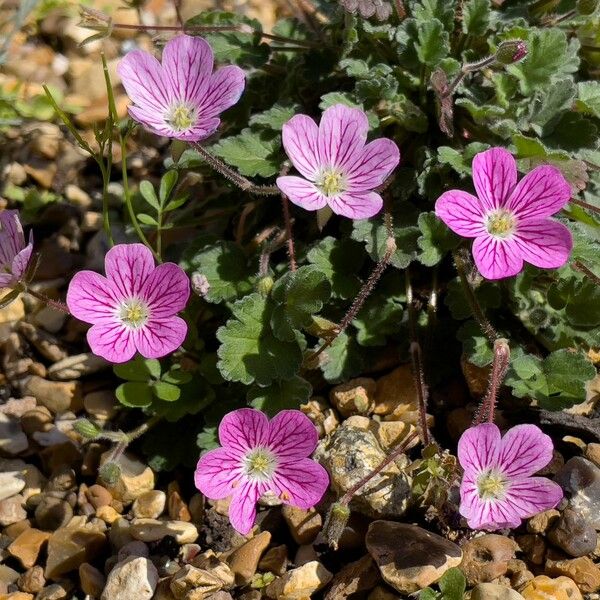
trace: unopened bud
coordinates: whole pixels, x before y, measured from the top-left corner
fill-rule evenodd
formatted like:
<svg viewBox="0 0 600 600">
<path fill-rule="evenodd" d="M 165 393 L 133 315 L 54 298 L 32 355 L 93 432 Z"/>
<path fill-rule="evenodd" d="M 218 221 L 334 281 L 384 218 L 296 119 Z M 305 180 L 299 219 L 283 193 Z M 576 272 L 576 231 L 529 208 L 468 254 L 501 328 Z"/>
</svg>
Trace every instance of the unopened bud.
<svg viewBox="0 0 600 600">
<path fill-rule="evenodd" d="M 95 439 L 102 433 L 102 429 L 100 429 L 97 425 L 93 423 L 87 419 L 83 418 L 74 422 L 73 429 L 83 437 L 87 439 Z"/>
<path fill-rule="evenodd" d="M 257 284 L 257 289 L 260 294 L 264 296 L 268 295 L 273 287 L 274 283 L 273 278 L 269 276 L 265 276 L 260 279 Z"/>
<path fill-rule="evenodd" d="M 508 65 L 519 62 L 527 56 L 528 50 L 526 42 L 522 40 L 507 40 L 500 43 L 495 56 L 497 61 L 503 64 Z"/>
<path fill-rule="evenodd" d="M 203 297 L 207 294 L 210 288 L 210 285 L 206 276 L 198 272 L 194 272 L 191 277 L 191 285 L 193 290 L 198 296 Z"/>
<path fill-rule="evenodd" d="M 592 15 L 597 10 L 598 6 L 598 0 L 578 0 L 576 7 L 578 15 L 587 16 Z"/>
<path fill-rule="evenodd" d="M 328 513 L 323 529 L 325 538 L 332 549 L 337 550 L 339 541 L 348 522 L 351 512 L 348 506 L 339 502 L 335 502 L 331 507 Z"/>
<path fill-rule="evenodd" d="M 121 467 L 117 463 L 109 461 L 102 465 L 99 469 L 98 475 L 101 480 L 108 485 L 112 486 L 116 484 L 121 474 Z"/>
</svg>

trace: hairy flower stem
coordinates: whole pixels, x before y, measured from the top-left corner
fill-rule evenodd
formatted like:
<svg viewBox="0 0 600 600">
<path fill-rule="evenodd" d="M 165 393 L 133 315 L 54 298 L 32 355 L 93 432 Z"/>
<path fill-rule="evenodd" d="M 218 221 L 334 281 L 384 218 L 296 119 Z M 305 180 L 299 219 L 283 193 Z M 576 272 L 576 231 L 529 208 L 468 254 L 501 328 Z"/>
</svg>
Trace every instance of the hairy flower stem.
<svg viewBox="0 0 600 600">
<path fill-rule="evenodd" d="M 48 297 L 41 293 L 34 290 L 29 287 L 24 288 L 24 292 L 32 296 L 41 301 L 47 305 L 57 310 L 67 314 L 71 314 L 66 304 L 60 301 L 54 300 Z"/>
<path fill-rule="evenodd" d="M 193 146 L 198 152 L 209 166 L 242 190 L 251 194 L 266 196 L 276 195 L 280 194 L 280 190 L 275 186 L 263 186 L 257 185 L 237 172 L 207 150 L 201 145 L 193 142 Z"/>
<path fill-rule="evenodd" d="M 408 311 L 408 319 L 410 343 L 409 350 L 410 350 L 412 373 L 417 393 L 419 414 L 419 422 L 422 439 L 424 446 L 428 446 L 431 441 L 427 423 L 427 408 L 428 392 L 424 376 L 421 348 L 418 338 L 416 323 L 416 310 L 410 278 L 409 268 L 405 269 L 406 293 L 406 300 Z"/>
<path fill-rule="evenodd" d="M 586 209 L 600 214 L 600 207 L 596 206 L 580 200 L 571 198 L 570 203 L 571 203 Z"/>
<path fill-rule="evenodd" d="M 510 348 L 507 339 L 500 338 L 494 341 L 494 356 L 486 395 L 474 419 L 474 425 L 480 425 L 486 418 L 489 423 L 494 423 L 495 409 L 499 391 L 508 370 L 510 362 Z"/>
<path fill-rule="evenodd" d="M 297 270 L 297 265 L 295 255 L 295 246 L 293 237 L 292 223 L 290 213 L 288 197 L 281 193 L 283 214 L 286 232 L 286 238 L 287 248 L 290 270 L 293 272 Z"/>
<path fill-rule="evenodd" d="M 596 284 L 600 286 L 600 277 L 593 273 L 589 268 L 579 261 L 575 261 L 575 262 L 572 266 L 572 268 L 584 274 L 585 275 Z"/>
<path fill-rule="evenodd" d="M 407 12 L 403 2 L 403 0 L 393 0 L 393 3 L 395 7 L 397 15 L 399 19 L 399 20 L 403 20 L 407 15 Z"/>
<path fill-rule="evenodd" d="M 474 317 L 483 332 L 492 344 L 500 337 L 486 317 L 482 308 L 478 301 L 467 275 L 465 258 L 461 255 L 460 251 L 454 251 L 453 254 L 454 263 L 459 276 L 462 287 Z"/>
<path fill-rule="evenodd" d="M 442 95 L 442 99 L 452 95 L 463 80 L 468 74 L 482 69 L 492 65 L 496 62 L 496 56 L 492 55 L 474 63 L 466 63 L 462 65 L 461 69 L 447 89 Z"/>
</svg>

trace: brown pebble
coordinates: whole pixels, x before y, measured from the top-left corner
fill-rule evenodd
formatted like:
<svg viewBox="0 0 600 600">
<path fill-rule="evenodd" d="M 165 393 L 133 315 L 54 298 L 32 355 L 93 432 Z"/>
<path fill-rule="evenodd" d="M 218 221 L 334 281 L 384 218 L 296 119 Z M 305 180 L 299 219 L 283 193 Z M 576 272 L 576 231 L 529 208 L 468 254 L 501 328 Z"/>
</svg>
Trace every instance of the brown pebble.
<svg viewBox="0 0 600 600">
<path fill-rule="evenodd" d="M 46 581 L 42 566 L 36 565 L 28 570 L 19 577 L 17 584 L 20 590 L 24 592 L 35 593 L 39 592 L 45 585 Z"/>
<path fill-rule="evenodd" d="M 86 492 L 86 495 L 90 504 L 97 509 L 103 506 L 109 506 L 113 500 L 112 494 L 104 487 L 98 484 L 93 484 L 95 485 L 90 486 Z"/>
<path fill-rule="evenodd" d="M 39 554 L 42 548 L 46 543 L 50 536 L 50 534 L 34 528 L 29 528 L 22 532 L 8 547 L 8 552 L 14 557 L 18 559 L 25 568 L 30 568 L 34 566 L 37 560 Z"/>
</svg>

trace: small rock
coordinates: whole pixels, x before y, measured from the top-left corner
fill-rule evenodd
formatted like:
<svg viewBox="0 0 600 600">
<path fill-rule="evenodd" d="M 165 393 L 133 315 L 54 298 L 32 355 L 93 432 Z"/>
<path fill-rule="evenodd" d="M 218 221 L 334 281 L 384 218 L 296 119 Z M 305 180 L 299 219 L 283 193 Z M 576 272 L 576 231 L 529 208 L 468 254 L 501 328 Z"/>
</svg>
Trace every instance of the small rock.
<svg viewBox="0 0 600 600">
<path fill-rule="evenodd" d="M 80 585 L 83 592 L 95 598 L 99 598 L 105 586 L 106 580 L 103 574 L 97 569 L 89 563 L 84 563 L 79 566 L 79 573 Z"/>
<path fill-rule="evenodd" d="M 573 557 L 580 557 L 585 556 L 595 550 L 597 543 L 598 536 L 593 526 L 582 516 L 577 512 L 568 508 L 561 515 L 554 526 L 548 533 L 548 539 L 556 546 L 568 554 Z"/>
<path fill-rule="evenodd" d="M 339 425 L 339 420 L 334 410 L 325 401 L 314 398 L 308 402 L 300 406 L 301 411 L 308 416 L 318 430 L 320 438 L 330 435 Z"/>
<path fill-rule="evenodd" d="M 5 565 L 0 565 L 0 587 L 6 588 L 11 585 L 15 583 L 19 577 L 19 573 L 13 569 Z"/>
<path fill-rule="evenodd" d="M 117 557 L 119 562 L 123 561 L 127 558 L 131 556 L 137 557 L 142 556 L 148 558 L 150 554 L 148 546 L 143 542 L 135 540 L 126 544 L 119 549 Z"/>
<path fill-rule="evenodd" d="M 83 399 L 83 404 L 86 411 L 98 420 L 105 421 L 109 420 L 117 414 L 118 410 L 118 406 L 113 392 L 109 390 L 101 390 L 87 393 Z"/>
<path fill-rule="evenodd" d="M 0 594 L 0 600 L 34 600 L 34 596 L 29 593 L 21 592 L 13 592 L 6 594 Z"/>
<path fill-rule="evenodd" d="M 121 514 L 116 511 L 112 506 L 102 506 L 97 509 L 95 513 L 97 518 L 101 519 L 108 524 L 111 524 L 121 518 Z"/>
<path fill-rule="evenodd" d="M 591 461 L 595 466 L 600 467 L 600 443 L 588 443 L 584 455 L 584 457 Z"/>
<path fill-rule="evenodd" d="M 438 581 L 449 568 L 456 567 L 462 562 L 462 552 L 460 547 L 440 536 L 427 531 L 415 525 L 386 521 L 374 521 L 369 527 L 366 538 L 367 549 L 378 565 L 384 581 L 401 593 L 408 594 L 416 592 Z"/>
<path fill-rule="evenodd" d="M 589 557 L 581 557 L 573 559 L 557 560 L 546 559 L 545 572 L 550 576 L 565 576 L 573 580 L 577 585 L 580 591 L 586 593 L 591 593 L 600 590 L 600 569 Z"/>
<path fill-rule="evenodd" d="M 43 568 L 40 566 L 34 566 L 21 575 L 17 581 L 17 585 L 21 591 L 31 593 L 38 593 L 45 585 L 46 581 L 44 575 Z"/>
<path fill-rule="evenodd" d="M 32 376 L 28 381 L 25 388 L 26 393 L 35 397 L 38 403 L 48 408 L 52 413 L 56 414 L 71 410 L 75 412 L 80 409 L 82 405 L 81 386 L 79 382 L 73 381 L 63 382 L 49 381 L 37 376 Z"/>
<path fill-rule="evenodd" d="M 354 415 L 368 415 L 373 412 L 375 405 L 374 398 L 376 386 L 376 382 L 372 379 L 368 378 L 357 378 L 335 387 L 330 391 L 330 399 L 332 403 L 338 410 L 342 416 L 347 417 Z"/>
<path fill-rule="evenodd" d="M 377 381 L 374 413 L 381 415 L 387 415 L 392 413 L 397 416 L 401 416 L 405 412 L 418 410 L 418 404 L 417 393 L 411 367 L 408 363 L 397 368 Z"/>
<path fill-rule="evenodd" d="M 554 508 L 540 513 L 529 519 L 527 523 L 527 529 L 530 533 L 539 534 L 543 534 L 552 526 L 556 523 L 560 516 L 560 512 Z"/>
<path fill-rule="evenodd" d="M 26 485 L 22 471 L 14 471 L 6 471 L 0 472 L 0 500 L 7 498 L 19 493 Z"/>
<path fill-rule="evenodd" d="M 169 518 L 176 520 L 189 522 L 192 518 L 187 505 L 181 496 L 180 490 L 178 485 L 176 482 L 172 482 L 168 487 L 167 505 Z"/>
<path fill-rule="evenodd" d="M 37 406 L 37 407 L 25 413 L 21 418 L 21 424 L 24 430 L 29 436 L 37 432 L 42 432 L 49 431 L 54 425 L 54 419 L 51 412 L 44 406 Z"/>
<path fill-rule="evenodd" d="M 78 379 L 83 376 L 96 373 L 108 368 L 110 363 L 92 353 L 84 353 L 76 355 L 69 356 L 53 364 L 48 370 L 48 376 L 53 380 L 65 381 Z"/>
<path fill-rule="evenodd" d="M 0 450 L 11 455 L 15 455 L 28 449 L 29 443 L 27 437 L 23 431 L 19 420 L 14 417 L 4 413 L 0 412 Z"/>
<path fill-rule="evenodd" d="M 301 545 L 312 543 L 321 530 L 323 524 L 321 515 L 313 508 L 307 510 L 285 505 L 282 510 L 283 516 L 296 543 Z"/>
<path fill-rule="evenodd" d="M 24 398 L 14 399 L 16 398 L 11 398 L 4 404 L 0 406 L 0 413 L 15 417 L 20 418 L 27 412 L 36 408 L 36 399 L 30 396 L 25 396 Z"/>
<path fill-rule="evenodd" d="M 77 186 L 73 184 L 66 184 L 64 192 L 66 197 L 69 201 L 83 209 L 88 210 L 92 204 L 92 200 L 90 196 L 83 190 Z"/>
<path fill-rule="evenodd" d="M 235 575 L 229 565 L 216 556 L 212 550 L 208 550 L 193 559 L 191 563 L 194 567 L 208 571 L 222 582 L 222 586 L 227 589 L 233 588 L 235 584 Z"/>
<path fill-rule="evenodd" d="M 574 581 L 566 577 L 560 577 L 553 579 L 543 575 L 536 577 L 521 590 L 521 594 L 525 600 L 583 600 L 583 597 Z"/>
<path fill-rule="evenodd" d="M 166 504 L 166 496 L 165 492 L 158 490 L 150 490 L 140 495 L 133 503 L 132 510 L 134 517 L 139 518 L 143 518 L 156 519 L 164 512 Z"/>
<path fill-rule="evenodd" d="M 534 565 L 541 565 L 544 563 L 546 554 L 547 546 L 546 539 L 540 534 L 525 534 L 516 537 L 516 540 L 527 560 Z"/>
<path fill-rule="evenodd" d="M 108 575 L 107 582 L 101 597 L 101 600 L 149 600 L 153 597 L 159 578 L 158 573 L 156 568 L 149 559 L 142 557 L 131 557 L 122 562 L 116 564 Z"/>
<path fill-rule="evenodd" d="M 195 525 L 187 522 L 177 521 L 160 521 L 153 519 L 135 519 L 131 522 L 130 533 L 133 538 L 139 540 L 146 542 L 151 542 L 158 541 L 167 536 L 172 536 L 179 544 L 194 543 L 198 537 L 198 531 Z"/>
<path fill-rule="evenodd" d="M 349 597 L 369 591 L 380 581 L 380 576 L 379 571 L 371 556 L 367 555 L 356 561 L 346 565 L 334 576 L 327 594 L 324 600 L 345 600 Z"/>
<path fill-rule="evenodd" d="M 596 466 L 585 458 L 577 456 L 569 459 L 557 474 L 555 480 L 570 497 L 569 503 L 570 507 L 580 514 L 583 518 L 587 518 L 596 530 L 600 530 L 600 468 Z"/>
<path fill-rule="evenodd" d="M 493 534 L 487 534 L 469 541 L 462 546 L 463 558 L 460 568 L 467 579 L 469 586 L 473 586 L 479 583 L 490 582 L 497 578 L 506 574 L 509 561 L 515 557 L 515 553 L 518 547 L 514 541 L 504 536 Z"/>
<path fill-rule="evenodd" d="M 471 591 L 471 600 L 523 600 L 523 596 L 519 593 L 507 587 L 491 583 L 480 583 Z"/>
<path fill-rule="evenodd" d="M 36 508 L 35 513 L 35 517 L 36 523 L 40 529 L 54 531 L 68 524 L 73 516 L 73 510 L 69 503 L 61 499 L 48 494 L 44 494 L 41 501 Z"/>
<path fill-rule="evenodd" d="M 193 590 L 200 590 L 204 596 L 217 591 L 223 587 L 223 583 L 218 577 L 206 570 L 200 569 L 188 564 L 183 567 L 177 572 L 173 576 L 170 583 L 170 588 L 175 598 L 180 599 L 187 598 L 188 593 Z"/>
<path fill-rule="evenodd" d="M 48 540 L 51 534 L 32 528 L 28 528 L 18 535 L 11 544 L 7 548 L 9 554 L 19 560 L 25 569 L 33 567 L 36 563 L 41 550 Z"/>
<path fill-rule="evenodd" d="M 0 525 L 7 526 L 23 520 L 27 518 L 27 513 L 24 508 L 24 499 L 22 495 L 16 495 L 0 501 Z"/>
<path fill-rule="evenodd" d="M 312 544 L 308 544 L 299 546 L 294 557 L 293 563 L 297 568 L 305 564 L 319 559 L 318 553 Z"/>
<path fill-rule="evenodd" d="M 121 469 L 117 482 L 113 485 L 104 485 L 111 493 L 114 498 L 126 504 L 132 502 L 144 493 L 153 489 L 155 482 L 154 474 L 151 468 L 146 465 L 127 452 L 126 454 L 120 456 L 117 462 Z M 101 463 L 108 459 L 110 452 L 102 454 Z"/>
<path fill-rule="evenodd" d="M 112 504 L 113 498 L 111 493 L 104 487 L 98 484 L 94 484 L 88 488 L 85 492 L 87 499 L 92 506 L 97 509 L 103 506 L 108 506 Z"/>
<path fill-rule="evenodd" d="M 57 338 L 50 334 L 34 326 L 33 324 L 21 321 L 18 327 L 18 331 L 25 336 L 30 343 L 34 346 L 43 357 L 53 363 L 61 360 L 67 357 L 67 352 L 60 344 Z"/>
<path fill-rule="evenodd" d="M 59 332 L 62 328 L 66 320 L 68 315 L 65 313 L 48 306 L 44 306 L 34 315 L 34 323 L 46 331 L 54 334 Z"/>
<path fill-rule="evenodd" d="M 288 551 L 286 545 L 283 544 L 269 549 L 260 560 L 258 565 L 258 569 L 263 572 L 270 572 L 276 575 L 283 575 L 284 572 L 288 563 Z"/>
<path fill-rule="evenodd" d="M 288 600 L 299 600 L 310 597 L 329 583 L 333 576 L 319 561 L 311 561 L 302 566 L 287 572 L 281 577 L 277 579 L 268 585 L 265 590 L 266 595 L 270 598 L 277 599 L 284 597 Z"/>
<path fill-rule="evenodd" d="M 402 421 L 383 421 L 381 422 L 370 420 L 369 428 L 374 434 L 382 448 L 389 450 L 393 447 L 397 446 L 404 439 L 415 432 L 417 428 L 413 425 Z M 418 437 L 414 437 L 416 438 L 407 446 L 407 450 L 413 447 L 419 443 Z"/>
<path fill-rule="evenodd" d="M 518 590 L 522 589 L 526 584 L 534 578 L 533 572 L 529 571 L 527 565 L 523 560 L 514 559 L 509 562 L 509 567 L 506 575 L 510 578 L 510 583 L 512 588 Z"/>
<path fill-rule="evenodd" d="M 67 598 L 67 592 L 64 587 L 58 584 L 51 584 L 40 591 L 36 596 L 36 600 L 62 600 Z"/>
<path fill-rule="evenodd" d="M 268 546 L 271 540 L 271 535 L 268 531 L 264 531 L 251 539 L 235 550 L 228 558 L 228 563 L 235 576 L 236 585 L 244 585 L 250 582 L 256 571 L 262 555 Z"/>
</svg>

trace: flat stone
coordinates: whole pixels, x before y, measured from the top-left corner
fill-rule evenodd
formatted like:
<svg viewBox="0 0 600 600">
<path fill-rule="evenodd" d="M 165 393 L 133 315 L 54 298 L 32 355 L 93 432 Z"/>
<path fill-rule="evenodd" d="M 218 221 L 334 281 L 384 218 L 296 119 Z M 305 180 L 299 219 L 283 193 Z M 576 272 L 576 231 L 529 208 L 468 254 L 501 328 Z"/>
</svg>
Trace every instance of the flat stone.
<svg viewBox="0 0 600 600">
<path fill-rule="evenodd" d="M 375 394 L 375 401 L 374 414 L 387 415 L 392 413 L 397 416 L 401 416 L 404 412 L 418 410 L 418 404 L 417 393 L 411 367 L 408 363 L 398 367 L 388 374 L 382 377 L 378 380 Z"/>
<path fill-rule="evenodd" d="M 536 577 L 521 590 L 521 594 L 525 600 L 583 600 L 583 597 L 574 581 L 566 577 L 560 577 L 553 579 L 547 576 L 542 575 Z"/>
<path fill-rule="evenodd" d="M 140 495 L 133 503 L 132 510 L 134 517 L 139 518 L 145 518 L 156 519 L 164 512 L 166 505 L 166 493 L 160 490 L 150 490 Z"/>
<path fill-rule="evenodd" d="M 335 575 L 332 581 L 326 596 L 326 600 L 345 600 L 349 597 L 357 597 L 354 595 L 363 594 L 372 589 L 380 580 L 379 570 L 370 555 L 366 555 L 360 559 L 344 566 Z"/>
<path fill-rule="evenodd" d="M 427 531 L 415 525 L 386 521 L 376 521 L 370 524 L 366 538 L 367 550 L 378 565 L 383 579 L 400 593 L 409 594 L 416 592 L 438 581 L 447 570 L 460 564 L 462 559 L 462 551 L 459 546 L 436 534 Z"/>
<path fill-rule="evenodd" d="M 105 483 L 104 485 L 111 493 L 114 498 L 126 504 L 132 502 L 144 493 L 153 489 L 155 482 L 155 478 L 152 469 L 130 454 L 127 453 L 119 457 L 118 462 L 121 469 L 118 479 L 114 485 L 109 485 Z M 108 459 L 110 452 L 102 454 L 101 463 Z"/>
<path fill-rule="evenodd" d="M 539 534 L 543 534 L 558 521 L 561 513 L 555 509 L 549 509 L 551 510 L 544 511 L 530 518 L 527 523 L 527 529 L 530 533 Z"/>
<path fill-rule="evenodd" d="M 17 585 L 21 591 L 29 593 L 35 593 L 40 592 L 46 583 L 42 566 L 34 566 L 21 575 L 17 581 Z"/>
<path fill-rule="evenodd" d="M 48 370 L 48 375 L 51 380 L 65 381 L 78 379 L 86 375 L 94 374 L 106 369 L 110 366 L 106 360 L 91 353 L 84 353 L 76 355 L 69 356 L 53 364 Z"/>
<path fill-rule="evenodd" d="M 207 571 L 216 577 L 222 582 L 222 586 L 226 589 L 232 589 L 235 585 L 235 575 L 229 565 L 216 555 L 213 550 L 209 549 L 193 558 L 191 562 L 192 566 Z"/>
<path fill-rule="evenodd" d="M 471 600 L 523 600 L 523 596 L 516 591 L 504 586 L 491 583 L 480 583 L 471 591 Z"/>
<path fill-rule="evenodd" d="M 117 414 L 119 408 L 115 398 L 114 392 L 110 390 L 98 390 L 85 395 L 83 399 L 83 404 L 86 411 L 95 418 L 104 421 L 109 420 Z"/>
<path fill-rule="evenodd" d="M 576 584 L 581 592 L 588 593 L 597 592 L 600 588 L 600 569 L 589 557 L 579 557 L 579 558 L 560 560 L 546 560 L 545 573 L 551 576 L 565 576 L 573 580 Z"/>
<path fill-rule="evenodd" d="M 48 540 L 51 534 L 32 528 L 28 528 L 17 536 L 7 549 L 10 555 L 14 557 L 20 561 L 25 569 L 33 567 L 36 563 L 41 550 Z"/>
<path fill-rule="evenodd" d="M 572 557 L 582 557 L 594 551 L 596 547 L 598 537 L 595 529 L 592 524 L 579 513 L 577 511 L 567 508 L 561 515 L 554 526 L 547 534 L 549 541 Z"/>
<path fill-rule="evenodd" d="M 113 502 L 113 498 L 111 493 L 104 487 L 98 484 L 94 484 L 89 487 L 85 492 L 87 499 L 92 506 L 97 509 L 103 506 L 109 506 Z"/>
<path fill-rule="evenodd" d="M 223 587 L 223 583 L 218 577 L 207 570 L 201 569 L 188 564 L 183 566 L 180 570 L 175 573 L 171 579 L 170 586 L 171 591 L 176 599 L 183 599 L 188 597 L 189 593 L 194 590 L 200 590 L 204 596 L 218 591 Z"/>
<path fill-rule="evenodd" d="M 0 501 L 0 525 L 7 526 L 23 520 L 27 518 L 27 513 L 24 507 L 24 499 L 22 495 L 19 494 Z"/>
<path fill-rule="evenodd" d="M 288 505 L 284 505 L 282 512 L 284 518 L 295 542 L 301 545 L 312 543 L 322 528 L 323 522 L 320 513 L 313 508 L 309 509 L 302 509 Z"/>
<path fill-rule="evenodd" d="M 37 376 L 32 376 L 27 382 L 25 389 L 26 393 L 35 397 L 38 403 L 48 408 L 52 413 L 56 414 L 68 411 L 76 411 L 80 409 L 82 405 L 81 384 L 76 381 L 57 382 L 59 381 L 49 381 Z"/>
<path fill-rule="evenodd" d="M 376 383 L 373 379 L 367 378 L 356 378 L 333 388 L 330 393 L 330 400 L 343 417 L 348 417 L 354 415 L 368 415 L 372 413 L 375 407 L 374 394 L 375 396 Z"/>
<path fill-rule="evenodd" d="M 299 600 L 310 597 L 328 584 L 331 580 L 333 576 L 319 561 L 311 561 L 298 568 L 288 571 L 284 575 L 268 585 L 265 590 L 266 595 L 270 598 L 276 599 L 285 598 L 288 600 Z"/>
<path fill-rule="evenodd" d="M 587 519 L 596 530 L 600 530 L 600 468 L 584 458 L 577 456 L 568 460 L 556 475 L 555 480 L 563 489 L 569 497 L 569 504 L 571 508 Z"/>
<path fill-rule="evenodd" d="M 286 545 L 282 544 L 281 545 L 273 547 L 267 550 L 260 560 L 258 566 L 259 571 L 270 572 L 276 575 L 284 575 L 288 562 L 288 550 Z"/>
<path fill-rule="evenodd" d="M 26 485 L 24 476 L 22 471 L 5 471 L 0 473 L 0 500 L 7 498 L 19 493 Z"/>
<path fill-rule="evenodd" d="M 487 534 L 469 541 L 462 546 L 463 558 L 460 566 L 470 587 L 480 583 L 490 582 L 507 573 L 509 561 L 515 558 L 515 553 L 518 549 L 517 543 L 507 537 L 494 534 Z"/>
<path fill-rule="evenodd" d="M 68 315 L 65 313 L 48 306 L 44 306 L 35 314 L 34 319 L 35 324 L 50 333 L 56 334 L 61 330 L 66 320 Z"/>
<path fill-rule="evenodd" d="M 53 363 L 63 359 L 68 355 L 66 350 L 60 344 L 56 337 L 44 331 L 25 321 L 21 321 L 18 326 L 18 331 L 25 336 L 28 340 L 38 351 L 46 359 Z"/>
<path fill-rule="evenodd" d="M 100 597 L 105 586 L 106 580 L 105 575 L 89 563 L 84 563 L 79 566 L 79 573 L 80 585 L 83 592 L 95 598 Z"/>
<path fill-rule="evenodd" d="M 14 398 L 11 398 L 4 404 L 0 406 L 0 413 L 19 418 L 23 416 L 27 411 L 35 409 L 36 405 L 36 401 L 34 397 L 30 396 L 26 396 L 18 399 Z"/>
<path fill-rule="evenodd" d="M 198 537 L 198 531 L 195 525 L 191 523 L 179 521 L 161 521 L 153 519 L 134 519 L 131 523 L 129 530 L 132 538 L 146 542 L 152 542 L 160 540 L 167 536 L 173 536 L 179 544 L 194 543 Z"/>
<path fill-rule="evenodd" d="M 16 417 L 0 412 L 0 450 L 11 455 L 16 455 L 28 449 L 29 443 L 27 437 L 23 431 L 20 422 Z"/>
<path fill-rule="evenodd" d="M 61 585 L 59 584 L 52 584 L 45 587 L 36 595 L 36 600 L 63 600 L 67 598 L 68 591 Z"/>
<path fill-rule="evenodd" d="M 228 563 L 235 576 L 236 585 L 244 585 L 250 582 L 256 572 L 262 555 L 270 543 L 271 539 L 271 535 L 268 531 L 264 531 L 254 537 L 235 550 L 228 558 Z"/>
<path fill-rule="evenodd" d="M 101 600 L 151 600 L 158 583 L 159 578 L 157 570 L 151 561 L 144 557 L 130 557 L 124 561 L 116 564 L 111 571 L 108 576 L 105 588 L 101 596 Z"/>
<path fill-rule="evenodd" d="M 5 594 L 0 594 L 0 600 L 34 600 L 33 594 L 17 591 L 18 592 L 13 592 Z"/>
</svg>

